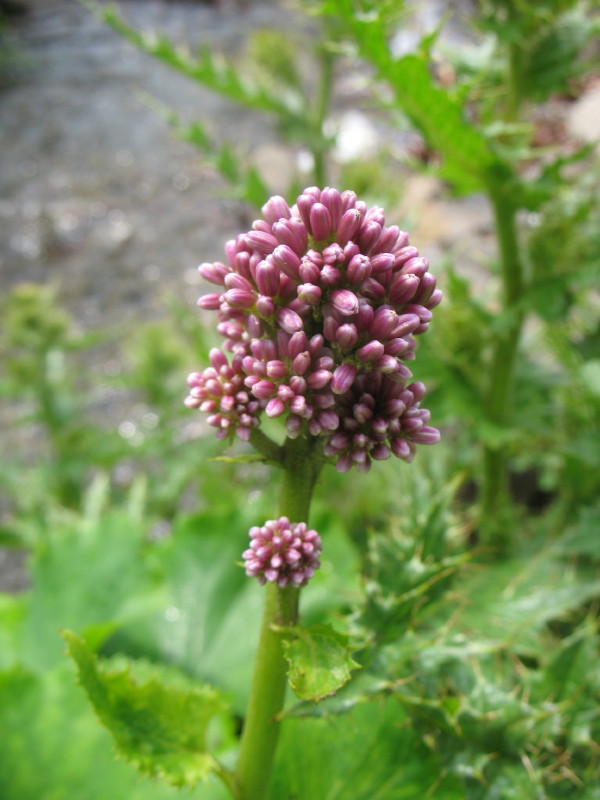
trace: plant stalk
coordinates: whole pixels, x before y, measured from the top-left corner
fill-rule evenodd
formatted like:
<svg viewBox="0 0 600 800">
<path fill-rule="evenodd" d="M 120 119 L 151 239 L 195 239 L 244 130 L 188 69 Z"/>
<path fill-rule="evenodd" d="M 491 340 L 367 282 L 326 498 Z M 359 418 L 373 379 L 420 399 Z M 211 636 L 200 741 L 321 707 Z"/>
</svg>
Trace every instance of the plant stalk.
<svg viewBox="0 0 600 800">
<path fill-rule="evenodd" d="M 490 421 L 499 428 L 509 426 L 514 414 L 514 379 L 517 354 L 524 318 L 522 303 L 524 288 L 524 276 L 516 223 L 516 208 L 509 194 L 507 185 L 495 185 L 490 191 L 498 236 L 502 282 L 502 315 L 504 319 L 503 329 L 498 332 L 491 359 L 488 385 L 484 395 L 485 408 Z M 508 495 L 507 445 L 492 446 L 488 444 L 484 448 L 484 462 L 481 507 L 483 519 L 493 519 Z"/>
<path fill-rule="evenodd" d="M 274 628 L 294 626 L 298 621 L 299 589 L 294 587 L 280 587 L 274 583 L 268 583 L 266 587 L 264 611 L 248 707 L 242 735 L 236 777 L 239 790 L 238 800 L 266 800 L 268 793 L 280 726 L 277 716 L 283 708 L 287 683 L 287 665 L 283 654 L 282 637 Z M 312 493 L 320 466 L 313 453 L 314 442 L 303 438 L 286 441 L 282 448 L 283 473 L 280 497 L 279 513 L 294 522 L 307 521 Z"/>
<path fill-rule="evenodd" d="M 320 187 L 324 187 L 327 181 L 327 171 L 326 167 L 328 147 L 323 129 L 330 103 L 333 79 L 334 55 L 325 44 L 320 53 L 320 76 L 315 107 L 314 124 L 314 140 L 312 150 L 314 164 L 313 168 L 315 184 Z"/>
</svg>

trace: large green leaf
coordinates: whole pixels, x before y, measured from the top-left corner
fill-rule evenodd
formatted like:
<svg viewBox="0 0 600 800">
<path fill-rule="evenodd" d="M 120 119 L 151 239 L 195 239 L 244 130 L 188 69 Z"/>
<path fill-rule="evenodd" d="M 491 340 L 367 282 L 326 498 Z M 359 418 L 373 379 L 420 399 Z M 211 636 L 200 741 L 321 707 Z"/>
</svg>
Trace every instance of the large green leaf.
<svg viewBox="0 0 600 800">
<path fill-rule="evenodd" d="M 429 796 L 429 791 L 438 790 L 430 796 L 451 800 L 464 799 L 464 793 L 456 780 L 442 780 L 441 763 L 426 748 L 420 738 L 407 724 L 407 718 L 400 704 L 391 699 L 387 701 L 364 703 L 342 717 L 289 719 L 283 727 L 273 783 L 269 797 L 273 800 L 403 800 L 415 800 Z"/>
<path fill-rule="evenodd" d="M 223 712 L 226 706 L 215 688 L 195 684 L 181 675 L 147 663 L 130 662 L 118 669 L 111 668 L 110 664 L 100 665 L 84 641 L 71 632 L 65 631 L 64 635 L 71 656 L 78 666 L 80 683 L 87 693 L 101 722 L 109 729 L 116 741 L 118 752 L 144 773 L 158 777 L 175 786 L 194 786 L 214 772 L 221 773 L 223 768 L 208 751 L 207 738 L 208 726 L 212 719 Z"/>
<path fill-rule="evenodd" d="M 36 674 L 17 668 L 0 673 L 0 729 L 2 733 L 2 746 L 0 750 L 0 796 L 5 800 L 119 800 L 174 800 L 181 795 L 177 790 L 141 776 L 133 766 L 115 758 L 114 746 L 109 733 L 99 724 L 85 695 L 77 685 L 73 668 L 67 661 L 59 667 L 42 674 Z M 199 800 L 223 800 L 229 795 L 215 777 L 208 786 L 185 796 Z"/>
<path fill-rule="evenodd" d="M 159 605 L 165 605 L 165 598 L 151 554 L 151 546 L 144 542 L 146 526 L 127 511 L 115 510 L 105 514 L 99 509 L 88 509 L 87 517 L 58 515 L 53 519 L 52 534 L 38 544 L 30 563 L 32 583 L 26 618 L 23 626 L 22 659 L 33 669 L 47 668 L 61 662 L 64 648 L 57 630 L 63 626 L 85 631 L 89 641 L 99 646 L 110 633 L 126 621 L 137 620 L 148 614 Z"/>
</svg>

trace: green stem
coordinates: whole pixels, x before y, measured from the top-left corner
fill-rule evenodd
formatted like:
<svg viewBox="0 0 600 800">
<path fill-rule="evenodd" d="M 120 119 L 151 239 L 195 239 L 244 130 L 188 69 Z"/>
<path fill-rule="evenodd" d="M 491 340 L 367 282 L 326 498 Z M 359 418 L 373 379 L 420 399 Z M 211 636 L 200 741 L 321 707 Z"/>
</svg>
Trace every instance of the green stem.
<svg viewBox="0 0 600 800">
<path fill-rule="evenodd" d="M 516 360 L 524 317 L 522 302 L 524 287 L 524 277 L 516 224 L 516 208 L 504 186 L 493 186 L 490 191 L 499 243 L 502 284 L 502 314 L 504 318 L 504 324 L 496 339 L 493 349 L 488 382 L 484 397 L 487 416 L 494 425 L 500 428 L 509 425 L 513 417 L 513 397 Z M 487 444 L 484 449 L 484 464 L 481 509 L 484 519 L 492 519 L 506 498 L 508 489 L 507 464 L 507 451 L 505 446 L 493 447 Z"/>
<path fill-rule="evenodd" d="M 333 78 L 334 55 L 325 45 L 322 49 L 320 55 L 321 70 L 316 102 L 314 120 L 314 142 L 312 146 L 312 152 L 314 163 L 313 167 L 315 184 L 320 187 L 325 187 L 327 173 L 326 160 L 328 149 L 323 129 L 324 124 L 329 108 L 331 96 L 331 90 Z"/>
<path fill-rule="evenodd" d="M 514 43 L 509 46 L 508 55 L 507 84 L 507 93 L 505 115 L 506 121 L 516 121 L 518 116 L 521 103 L 522 65 L 522 57 L 523 53 L 521 47 Z"/>
<path fill-rule="evenodd" d="M 236 773 L 240 800 L 266 800 L 278 738 L 280 724 L 277 718 L 284 704 L 287 681 L 287 666 L 283 653 L 282 636 L 274 629 L 296 625 L 298 619 L 299 589 L 292 587 L 281 587 L 273 583 L 267 583 L 265 605 L 248 707 L 243 730 Z M 283 472 L 280 500 L 279 513 L 289 518 L 291 522 L 307 521 L 312 493 L 320 466 L 313 452 L 313 441 L 302 438 L 287 441 L 281 447 Z"/>
</svg>

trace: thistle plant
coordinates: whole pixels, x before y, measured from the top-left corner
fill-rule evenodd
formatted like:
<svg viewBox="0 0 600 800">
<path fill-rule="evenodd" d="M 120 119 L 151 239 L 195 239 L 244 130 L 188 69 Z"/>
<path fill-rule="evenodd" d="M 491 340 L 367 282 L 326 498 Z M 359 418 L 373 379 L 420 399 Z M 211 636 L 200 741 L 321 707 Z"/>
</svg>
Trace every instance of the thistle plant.
<svg viewBox="0 0 600 800">
<path fill-rule="evenodd" d="M 205 413 L 219 440 L 238 438 L 253 445 L 262 457 L 283 470 L 279 518 L 250 529 L 251 545 L 243 554 L 247 574 L 266 585 L 265 609 L 249 705 L 245 720 L 234 784 L 243 800 L 265 798 L 278 736 L 277 716 L 283 708 L 287 670 L 282 633 L 297 624 L 299 593 L 319 566 L 320 534 L 307 528 L 313 486 L 323 465 L 331 462 L 339 472 L 368 471 L 374 462 L 394 457 L 411 462 L 418 444 L 437 443 L 440 432 L 429 424 L 431 413 L 420 405 L 426 390 L 407 366 L 415 357 L 416 336 L 424 333 L 442 296 L 426 260 L 396 225 L 386 226 L 382 208 L 366 206 L 352 191 L 313 187 L 306 188 L 291 207 L 281 196 L 272 197 L 262 208 L 262 218 L 254 222 L 251 229 L 225 244 L 226 262 L 202 263 L 199 268 L 202 277 L 220 288 L 199 298 L 199 308 L 215 312 L 223 346 L 210 351 L 210 366 L 189 376 L 186 404 Z M 264 430 L 268 419 L 281 419 L 285 433 L 282 445 Z"/>
</svg>

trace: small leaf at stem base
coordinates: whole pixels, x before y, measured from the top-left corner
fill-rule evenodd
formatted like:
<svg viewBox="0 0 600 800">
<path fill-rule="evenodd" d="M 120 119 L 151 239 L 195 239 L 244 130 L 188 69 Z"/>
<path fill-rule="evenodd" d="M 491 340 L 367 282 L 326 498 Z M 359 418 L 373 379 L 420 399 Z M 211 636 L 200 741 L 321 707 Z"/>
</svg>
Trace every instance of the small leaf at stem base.
<svg viewBox="0 0 600 800">
<path fill-rule="evenodd" d="M 319 624 L 306 627 L 297 626 L 279 629 L 286 635 L 283 643 L 284 655 L 289 664 L 288 676 L 291 687 L 299 699 L 318 701 L 334 693 L 349 681 L 351 670 L 361 667 L 350 655 L 349 637 L 337 632 L 330 625 Z"/>
</svg>

